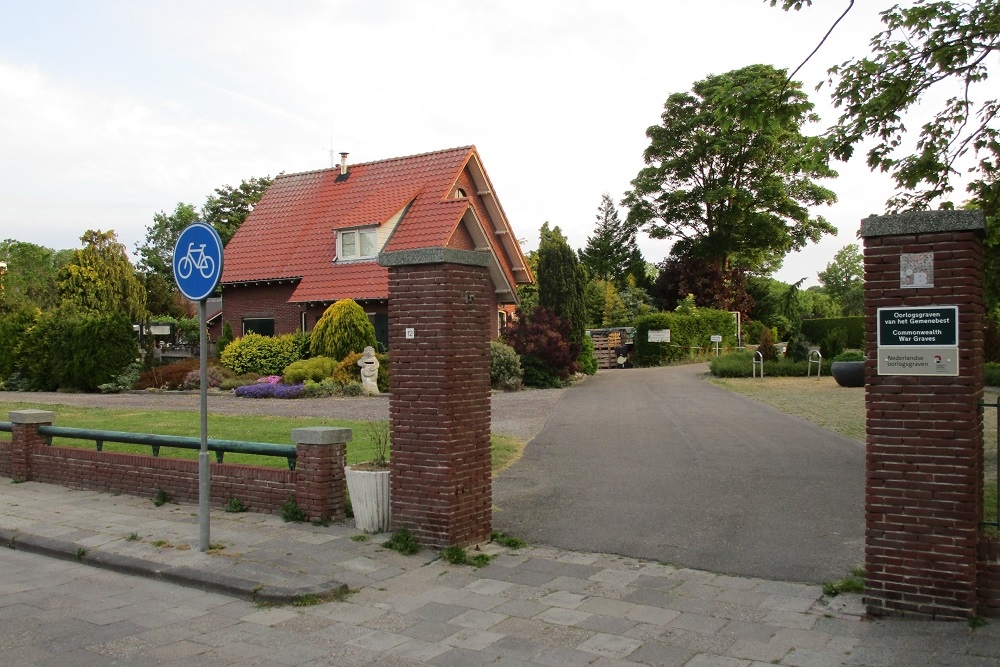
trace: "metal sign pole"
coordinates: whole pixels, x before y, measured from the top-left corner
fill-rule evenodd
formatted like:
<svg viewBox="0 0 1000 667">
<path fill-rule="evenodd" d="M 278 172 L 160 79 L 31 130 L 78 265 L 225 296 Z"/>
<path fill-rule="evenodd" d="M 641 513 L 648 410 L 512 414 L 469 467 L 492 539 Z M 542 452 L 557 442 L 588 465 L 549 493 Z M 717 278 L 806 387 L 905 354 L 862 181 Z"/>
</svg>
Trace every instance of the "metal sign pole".
<svg viewBox="0 0 1000 667">
<path fill-rule="evenodd" d="M 199 303 L 200 343 L 200 435 L 199 472 L 199 550 L 206 553 L 210 546 L 210 512 L 209 508 L 210 490 L 210 464 L 207 443 L 208 424 L 207 423 L 207 300 L 202 298 Z"/>
</svg>

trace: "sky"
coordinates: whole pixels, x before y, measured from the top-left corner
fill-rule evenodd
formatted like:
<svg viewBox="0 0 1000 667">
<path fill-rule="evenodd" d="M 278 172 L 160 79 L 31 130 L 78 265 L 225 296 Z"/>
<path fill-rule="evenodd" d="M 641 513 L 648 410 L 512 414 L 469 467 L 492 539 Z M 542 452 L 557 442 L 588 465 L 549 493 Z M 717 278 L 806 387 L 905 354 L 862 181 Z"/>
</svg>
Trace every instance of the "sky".
<svg viewBox="0 0 1000 667">
<path fill-rule="evenodd" d="M 541 223 L 559 226 L 576 249 L 592 234 L 602 192 L 619 202 L 643 164 L 647 126 L 658 124 L 666 98 L 709 76 L 760 62 L 792 70 L 806 58 L 848 4 L 847 0 L 820 0 L 814 7 L 786 13 L 762 0 L 298 0 L 279 3 L 262 1 L 0 0 L 0 236 L 57 248 L 78 247 L 86 229 L 112 229 L 133 254 L 157 211 L 171 212 L 180 201 L 201 206 L 215 188 L 253 177 L 330 167 L 332 153 L 349 152 L 352 164 L 475 144 L 508 218 L 525 251 L 536 248 Z M 824 183 L 838 194 L 839 203 L 819 210 L 840 232 L 789 256 L 775 278 L 812 283 L 841 246 L 855 242 L 861 218 L 882 212 L 894 189 L 887 175 L 869 172 L 861 155 L 835 166 L 841 177 Z M 837 118 L 826 87 L 814 93 L 830 66 L 867 53 L 869 40 L 879 29 L 878 13 L 894 2 L 860 1 L 798 75 L 823 120 L 806 131 L 818 134 Z M 660 262 L 671 243 L 642 236 L 639 242 L 647 261 Z"/>
</svg>

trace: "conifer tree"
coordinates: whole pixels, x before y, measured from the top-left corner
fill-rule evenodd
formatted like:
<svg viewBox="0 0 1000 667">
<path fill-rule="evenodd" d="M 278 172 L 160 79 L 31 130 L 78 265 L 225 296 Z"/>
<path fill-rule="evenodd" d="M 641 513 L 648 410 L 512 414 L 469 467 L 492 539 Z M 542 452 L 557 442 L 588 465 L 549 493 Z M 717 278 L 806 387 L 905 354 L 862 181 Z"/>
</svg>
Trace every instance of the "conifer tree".
<svg viewBox="0 0 1000 667">
<path fill-rule="evenodd" d="M 570 323 L 570 340 L 575 343 L 580 343 L 583 339 L 586 323 L 586 313 L 584 296 L 586 283 L 585 274 L 574 250 L 570 247 L 566 238 L 558 226 L 550 230 L 547 221 L 540 230 L 541 239 L 538 251 L 538 271 L 537 276 L 539 296 L 539 306 L 548 310 Z"/>
<path fill-rule="evenodd" d="M 587 244 L 579 253 L 581 262 L 588 272 L 590 277 L 612 282 L 618 290 L 624 288 L 628 283 L 628 276 L 632 275 L 641 284 L 645 278 L 645 262 L 636 243 L 636 226 L 621 222 L 616 207 L 609 194 L 604 192 L 596 218 L 596 226 L 594 234 L 587 239 Z"/>
</svg>

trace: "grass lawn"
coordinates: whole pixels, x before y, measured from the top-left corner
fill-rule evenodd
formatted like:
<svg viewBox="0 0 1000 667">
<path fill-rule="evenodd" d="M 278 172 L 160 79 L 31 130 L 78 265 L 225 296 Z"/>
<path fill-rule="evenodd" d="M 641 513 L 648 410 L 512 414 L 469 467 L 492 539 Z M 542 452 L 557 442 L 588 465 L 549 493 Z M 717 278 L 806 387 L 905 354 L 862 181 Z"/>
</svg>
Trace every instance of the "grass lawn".
<svg viewBox="0 0 1000 667">
<path fill-rule="evenodd" d="M 832 377 L 811 378 L 793 377 L 765 377 L 764 379 L 734 378 L 711 378 L 711 382 L 721 387 L 747 396 L 784 412 L 792 414 L 861 442 L 865 442 L 865 405 L 863 388 L 845 388 L 838 386 Z M 995 409 L 987 409 L 984 421 L 984 458 L 985 462 L 984 497 L 985 516 L 987 521 L 996 521 L 997 511 L 997 422 Z M 994 392 L 986 392 L 985 399 L 987 403 L 996 403 L 998 394 Z"/>
<path fill-rule="evenodd" d="M 10 411 L 21 409 L 53 410 L 57 415 L 54 424 L 58 426 L 153 434 L 200 437 L 200 416 L 198 412 L 159 411 L 89 408 L 43 404 L 0 402 L 0 420 L 6 421 Z M 368 422 L 317 418 L 225 415 L 209 413 L 208 434 L 210 438 L 284 444 L 291 444 L 291 429 L 318 425 L 353 428 L 353 437 L 347 447 L 347 464 L 355 464 L 374 458 L 374 447 L 364 428 Z M 491 435 L 492 468 L 495 474 L 512 465 L 522 454 L 526 443 L 515 437 Z M 283 467 L 288 464 L 284 458 L 257 455 L 226 453 L 224 462 L 262 466 Z M 107 442 L 103 445 L 105 451 L 152 454 L 149 446 Z M 165 457 L 197 459 L 198 451 L 163 447 L 159 455 Z M 54 438 L 54 444 L 71 447 L 94 448 L 94 441 L 60 438 Z M 10 434 L 0 432 L 0 439 L 10 440 Z"/>
</svg>

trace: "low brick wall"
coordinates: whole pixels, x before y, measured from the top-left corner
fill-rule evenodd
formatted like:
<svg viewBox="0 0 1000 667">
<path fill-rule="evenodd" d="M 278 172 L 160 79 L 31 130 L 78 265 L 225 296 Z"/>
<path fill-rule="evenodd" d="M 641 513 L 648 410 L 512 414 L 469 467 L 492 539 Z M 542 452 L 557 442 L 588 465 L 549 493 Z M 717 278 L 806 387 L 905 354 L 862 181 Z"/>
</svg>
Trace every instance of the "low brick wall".
<svg viewBox="0 0 1000 667">
<path fill-rule="evenodd" d="M 52 423 L 54 413 L 46 411 L 24 410 L 10 413 L 14 437 L 9 441 L 0 441 L 0 474 L 17 480 L 46 482 L 74 488 L 152 497 L 161 489 L 173 499 L 194 502 L 199 498 L 198 461 L 47 445 L 37 428 Z M 311 519 L 329 518 L 335 520 L 346 519 L 346 483 L 344 475 L 346 443 L 351 437 L 350 429 L 322 428 L 293 429 L 292 436 L 297 452 L 296 470 L 232 464 L 211 464 L 211 503 L 222 505 L 232 498 L 239 499 L 251 512 L 276 513 L 290 499 L 295 499 L 300 509 Z"/>
</svg>

